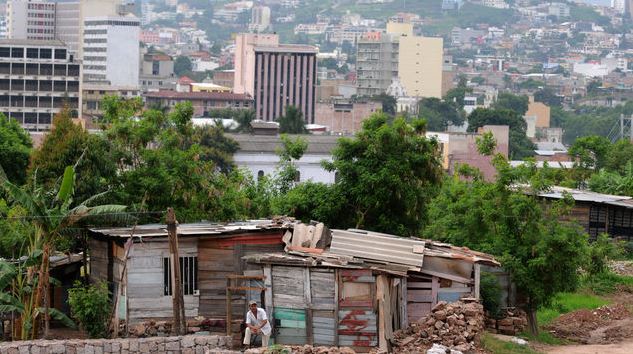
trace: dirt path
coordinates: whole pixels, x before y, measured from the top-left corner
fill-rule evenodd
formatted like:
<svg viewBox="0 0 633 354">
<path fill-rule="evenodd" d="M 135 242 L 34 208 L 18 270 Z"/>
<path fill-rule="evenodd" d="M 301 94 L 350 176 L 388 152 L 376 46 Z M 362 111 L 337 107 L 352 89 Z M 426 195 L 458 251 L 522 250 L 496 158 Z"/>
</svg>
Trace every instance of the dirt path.
<svg viewBox="0 0 633 354">
<path fill-rule="evenodd" d="M 610 354 L 629 354 L 633 353 L 633 341 L 625 341 L 625 342 L 603 345 L 571 345 L 551 347 L 542 351 L 546 353 L 551 354 L 601 354 L 605 353 Z"/>
</svg>

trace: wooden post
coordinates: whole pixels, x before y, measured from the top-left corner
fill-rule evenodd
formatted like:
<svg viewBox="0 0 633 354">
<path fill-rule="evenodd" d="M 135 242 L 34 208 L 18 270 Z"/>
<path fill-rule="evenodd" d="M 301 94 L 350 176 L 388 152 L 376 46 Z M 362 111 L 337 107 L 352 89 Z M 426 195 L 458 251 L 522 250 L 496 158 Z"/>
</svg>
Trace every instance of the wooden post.
<svg viewBox="0 0 633 354">
<path fill-rule="evenodd" d="M 226 335 L 231 337 L 232 333 L 231 323 L 232 321 L 232 294 L 231 290 L 232 286 L 231 282 L 232 278 L 227 278 L 226 299 Z"/>
<path fill-rule="evenodd" d="M 475 264 L 474 267 L 474 295 L 477 300 L 480 300 L 480 285 L 481 269 L 481 265 L 479 264 Z"/>
<path fill-rule="evenodd" d="M 182 335 L 186 334 L 186 319 L 184 315 L 184 301 L 181 283 L 181 279 L 178 244 L 177 233 L 177 223 L 175 213 L 173 208 L 168 208 L 166 217 L 169 241 L 170 250 L 171 266 L 172 284 L 171 284 L 173 308 L 173 331 L 178 335 Z"/>
</svg>

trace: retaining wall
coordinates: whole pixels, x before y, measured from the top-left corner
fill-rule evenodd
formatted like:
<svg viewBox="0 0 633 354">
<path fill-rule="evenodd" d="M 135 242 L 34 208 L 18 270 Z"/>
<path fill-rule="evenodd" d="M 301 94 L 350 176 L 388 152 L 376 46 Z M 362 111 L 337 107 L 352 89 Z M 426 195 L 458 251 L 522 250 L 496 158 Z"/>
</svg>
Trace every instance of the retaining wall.
<svg viewBox="0 0 633 354">
<path fill-rule="evenodd" d="M 117 353 L 121 354 L 144 353 L 169 353 L 196 354 L 219 353 L 232 353 L 230 349 L 232 344 L 231 337 L 211 335 L 187 335 L 189 336 L 138 338 L 104 339 L 81 340 L 77 339 L 63 340 L 41 340 L 8 342 L 0 343 L 0 354 L 25 354 L 29 353 L 38 354 L 98 354 Z"/>
</svg>

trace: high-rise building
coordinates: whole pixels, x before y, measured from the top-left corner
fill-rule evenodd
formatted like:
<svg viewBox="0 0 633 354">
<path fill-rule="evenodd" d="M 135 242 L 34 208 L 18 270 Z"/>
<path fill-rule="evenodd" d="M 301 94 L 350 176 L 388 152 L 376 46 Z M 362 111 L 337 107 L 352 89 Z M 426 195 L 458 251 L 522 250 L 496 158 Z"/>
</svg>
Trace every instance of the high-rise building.
<svg viewBox="0 0 633 354">
<path fill-rule="evenodd" d="M 442 92 L 443 52 L 443 38 L 438 38 L 411 36 L 401 36 L 399 43 L 399 49 L 398 76 L 403 86 L 406 90 L 409 96 L 418 97 L 431 97 L 442 98 Z"/>
<path fill-rule="evenodd" d="M 118 16 L 121 9 L 121 0 L 10 0 L 7 7 L 8 37 L 15 39 L 27 39 L 48 40 L 57 39 L 62 41 L 67 45 L 70 52 L 80 57 L 83 39 L 83 25 L 85 18 L 99 16 Z"/>
<path fill-rule="evenodd" d="M 442 74 L 443 40 L 439 38 L 413 36 L 413 26 L 409 23 L 388 22 L 386 32 L 369 32 L 364 34 L 357 43 L 357 91 L 359 96 L 374 96 L 385 92 L 396 78 L 398 78 L 410 97 L 441 97 L 442 87 Z"/>
<path fill-rule="evenodd" d="M 10 0 L 7 4 L 7 17 L 8 37 L 12 39 L 55 40 L 55 20 L 56 4 L 52 1 L 24 0 Z"/>
<path fill-rule="evenodd" d="M 139 83 L 139 75 L 140 57 L 139 46 L 140 22 L 138 18 L 132 15 L 118 17 L 96 17 L 86 18 L 84 25 L 83 55 L 84 82 L 108 82 L 113 86 L 137 87 Z"/>
<path fill-rule="evenodd" d="M 236 39 L 234 92 L 248 94 L 254 98 L 256 118 L 267 121 L 272 121 L 284 115 L 286 107 L 295 105 L 302 113 L 306 123 L 314 123 L 316 90 L 316 72 L 317 68 L 316 57 L 318 49 L 312 46 L 304 45 L 278 44 L 279 37 L 275 34 L 250 34 L 238 34 Z"/>
<path fill-rule="evenodd" d="M 266 30 L 270 26 L 271 18 L 271 9 L 266 6 L 256 6 L 252 8 L 251 17 L 251 22 L 249 26 L 252 31 L 261 32 Z"/>
<path fill-rule="evenodd" d="M 374 96 L 385 92 L 392 82 L 392 80 L 398 76 L 398 51 L 399 47 L 398 40 L 399 37 L 394 35 L 380 32 L 367 32 L 357 41 L 357 60 L 356 64 L 357 76 L 357 94 L 360 96 Z"/>
<path fill-rule="evenodd" d="M 80 64 L 76 62 L 62 41 L 15 40 L 0 40 L 0 111 L 8 117 L 15 119 L 26 129 L 32 131 L 44 131 L 50 129 L 54 115 L 66 107 L 70 108 L 77 116 L 81 116 L 81 96 L 80 92 L 81 78 L 81 69 Z"/>
</svg>

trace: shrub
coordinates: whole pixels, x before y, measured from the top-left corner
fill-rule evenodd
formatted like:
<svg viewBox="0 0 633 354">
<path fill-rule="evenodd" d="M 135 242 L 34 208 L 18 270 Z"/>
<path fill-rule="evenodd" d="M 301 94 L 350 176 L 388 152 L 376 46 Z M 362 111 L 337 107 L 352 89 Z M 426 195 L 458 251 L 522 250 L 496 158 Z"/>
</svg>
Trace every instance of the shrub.
<svg viewBox="0 0 633 354">
<path fill-rule="evenodd" d="M 608 270 L 608 260 L 618 258 L 622 253 L 622 249 L 619 244 L 611 240 L 608 234 L 600 234 L 597 238 L 591 245 L 589 249 L 589 263 L 587 271 L 593 275 L 603 273 Z"/>
<path fill-rule="evenodd" d="M 486 272 L 482 272 L 480 280 L 480 294 L 482 298 L 483 305 L 489 316 L 495 318 L 499 317 L 501 310 L 501 302 L 502 290 L 498 282 L 497 278 L 494 274 Z"/>
<path fill-rule="evenodd" d="M 72 315 L 81 325 L 91 338 L 104 338 L 107 334 L 108 322 L 111 310 L 111 306 L 109 298 L 109 294 L 106 283 L 100 283 L 95 285 L 85 286 L 77 282 L 73 288 L 69 290 L 69 295 L 68 300 L 71 310 Z"/>
</svg>

